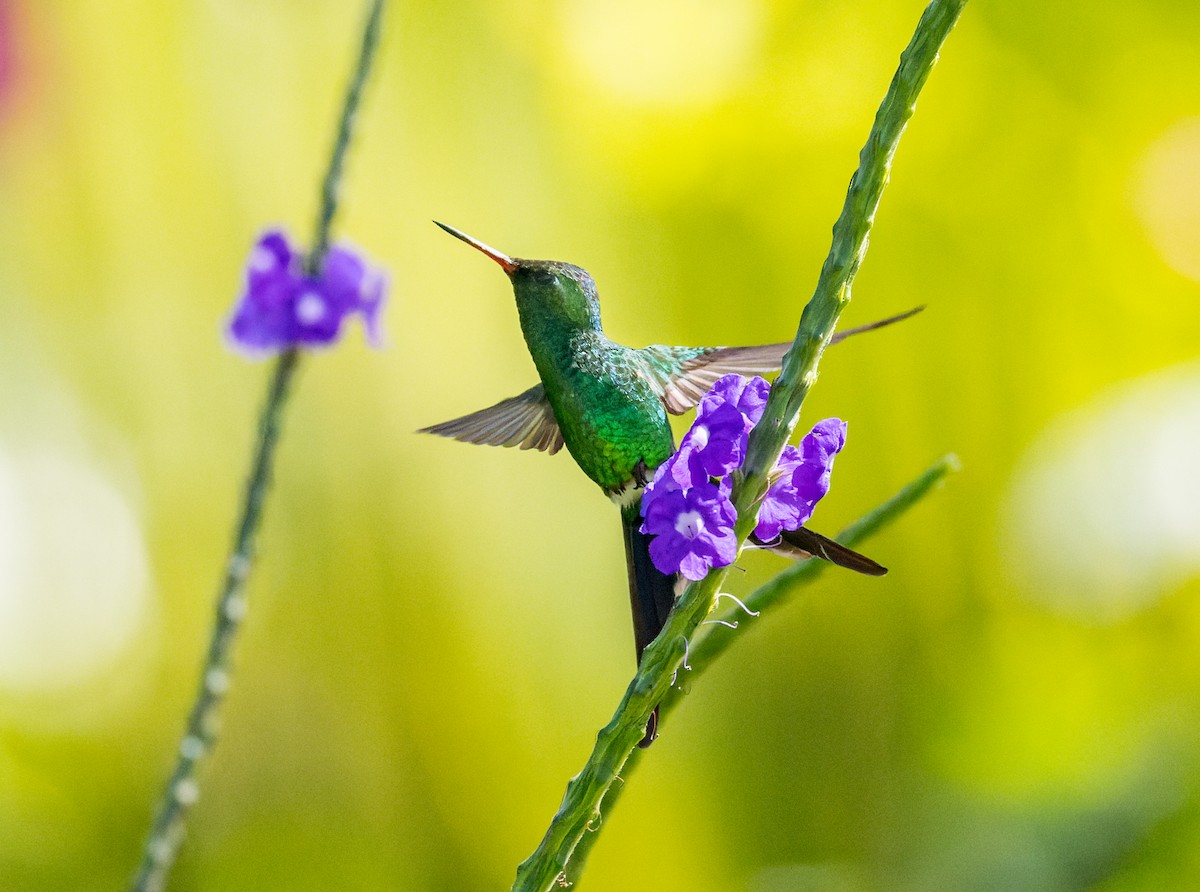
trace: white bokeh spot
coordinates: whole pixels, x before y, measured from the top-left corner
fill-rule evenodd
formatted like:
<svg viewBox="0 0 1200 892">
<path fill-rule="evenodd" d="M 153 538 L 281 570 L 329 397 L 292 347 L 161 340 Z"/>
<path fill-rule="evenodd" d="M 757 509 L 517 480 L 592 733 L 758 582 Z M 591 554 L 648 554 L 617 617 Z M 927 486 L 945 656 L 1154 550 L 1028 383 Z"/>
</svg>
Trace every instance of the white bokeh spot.
<svg viewBox="0 0 1200 892">
<path fill-rule="evenodd" d="M 132 642 L 147 618 L 149 602 L 147 557 L 140 527 L 128 502 L 114 486 L 94 468 L 73 458 L 45 453 L 18 455 L 0 451 L 0 689 L 18 693 L 58 690 L 82 683 L 109 667 Z"/>
<path fill-rule="evenodd" d="M 276 255 L 268 249 L 262 246 L 257 246 L 252 250 L 248 265 L 255 272 L 263 273 L 268 272 L 276 266 L 277 262 Z"/>
<path fill-rule="evenodd" d="M 1051 424 L 1026 451 L 1011 482 L 1001 526 L 1003 547 L 1010 571 L 1032 598 L 1054 607 L 1103 619 L 1118 618 L 1153 602 L 1200 572 L 1200 363 L 1190 363 L 1120 386 Z"/>
</svg>

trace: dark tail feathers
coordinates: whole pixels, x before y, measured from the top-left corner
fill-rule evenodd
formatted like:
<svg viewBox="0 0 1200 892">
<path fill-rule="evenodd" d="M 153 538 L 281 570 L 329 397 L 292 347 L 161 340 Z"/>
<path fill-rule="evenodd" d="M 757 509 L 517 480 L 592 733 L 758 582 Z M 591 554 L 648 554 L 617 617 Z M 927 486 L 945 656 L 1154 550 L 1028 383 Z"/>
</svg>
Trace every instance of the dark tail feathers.
<svg viewBox="0 0 1200 892">
<path fill-rule="evenodd" d="M 641 521 L 638 502 L 622 508 L 622 520 L 637 657 L 639 661 L 644 650 L 662 630 L 674 602 L 676 575 L 664 574 L 653 565 L 649 552 L 649 542 L 651 537 L 639 531 Z M 657 735 L 658 711 L 656 706 L 647 725 L 645 735 L 639 746 L 647 748 Z"/>
<path fill-rule="evenodd" d="M 751 536 L 751 541 L 756 545 L 784 556 L 799 559 L 815 557 L 828 561 L 837 565 L 866 575 L 879 576 L 886 574 L 887 570 L 875 561 L 841 544 L 805 527 L 792 531 L 782 531 L 778 540 L 766 544 L 755 536 Z"/>
</svg>

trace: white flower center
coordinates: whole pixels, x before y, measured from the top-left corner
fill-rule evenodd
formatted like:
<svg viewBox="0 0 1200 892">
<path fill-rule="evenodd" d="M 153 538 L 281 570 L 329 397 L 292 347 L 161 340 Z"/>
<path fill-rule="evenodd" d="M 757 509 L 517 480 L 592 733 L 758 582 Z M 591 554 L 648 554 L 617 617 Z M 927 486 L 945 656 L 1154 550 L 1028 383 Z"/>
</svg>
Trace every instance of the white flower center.
<svg viewBox="0 0 1200 892">
<path fill-rule="evenodd" d="M 703 532 L 705 527 L 704 522 L 701 516 L 698 512 L 693 510 L 685 512 L 679 515 L 675 523 L 675 528 L 678 533 L 689 539 L 695 539 Z"/>
<path fill-rule="evenodd" d="M 691 432 L 693 442 L 697 449 L 702 449 L 709 443 L 709 429 L 703 424 L 694 426 Z"/>
<path fill-rule="evenodd" d="M 303 294 L 297 302 L 295 312 L 296 317 L 301 323 L 312 324 L 321 320 L 326 314 L 325 302 L 319 294 L 310 291 Z"/>
<path fill-rule="evenodd" d="M 266 248 L 261 246 L 256 246 L 252 252 L 249 261 L 249 267 L 256 272 L 267 272 L 274 268 L 276 264 L 276 258 L 275 254 Z"/>
</svg>

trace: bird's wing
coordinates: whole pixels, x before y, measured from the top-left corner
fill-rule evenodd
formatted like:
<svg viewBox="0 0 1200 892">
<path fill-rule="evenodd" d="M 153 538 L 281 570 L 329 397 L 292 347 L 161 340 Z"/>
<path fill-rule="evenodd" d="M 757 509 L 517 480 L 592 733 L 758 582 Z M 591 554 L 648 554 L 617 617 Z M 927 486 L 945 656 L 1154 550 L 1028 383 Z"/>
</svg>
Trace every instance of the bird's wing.
<svg viewBox="0 0 1200 892">
<path fill-rule="evenodd" d="M 538 384 L 519 395 L 502 401 L 488 408 L 445 422 L 421 429 L 419 433 L 430 433 L 474 444 L 502 446 L 518 446 L 522 449 L 537 449 L 553 455 L 562 448 L 564 441 L 551 407 L 545 396 L 543 385 Z"/>
<path fill-rule="evenodd" d="M 743 347 L 679 348 L 656 345 L 643 349 L 644 366 L 648 376 L 656 386 L 667 410 L 673 414 L 682 414 L 695 406 L 716 381 L 726 374 L 765 375 L 779 371 L 785 354 L 793 342 L 773 344 Z M 829 343 L 835 344 L 849 337 L 901 321 L 921 311 L 924 307 L 918 307 L 897 315 L 835 333 Z"/>
<path fill-rule="evenodd" d="M 646 377 L 651 381 L 668 412 L 678 415 L 694 408 L 718 379 L 727 374 L 735 373 L 744 375 L 769 374 L 780 370 L 782 357 L 791 343 L 746 347 L 696 348 L 681 348 L 653 345 L 641 350 Z"/>
</svg>

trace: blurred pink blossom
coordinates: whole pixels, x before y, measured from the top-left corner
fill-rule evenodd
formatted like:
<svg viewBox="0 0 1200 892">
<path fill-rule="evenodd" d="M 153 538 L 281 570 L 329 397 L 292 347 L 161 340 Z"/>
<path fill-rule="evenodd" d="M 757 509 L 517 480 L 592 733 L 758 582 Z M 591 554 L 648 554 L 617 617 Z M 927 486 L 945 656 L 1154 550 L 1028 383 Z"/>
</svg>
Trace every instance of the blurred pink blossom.
<svg viewBox="0 0 1200 892">
<path fill-rule="evenodd" d="M 15 47 L 14 18 L 11 0 L 0 0 L 0 110 L 5 105 L 15 77 L 14 45 Z"/>
</svg>

